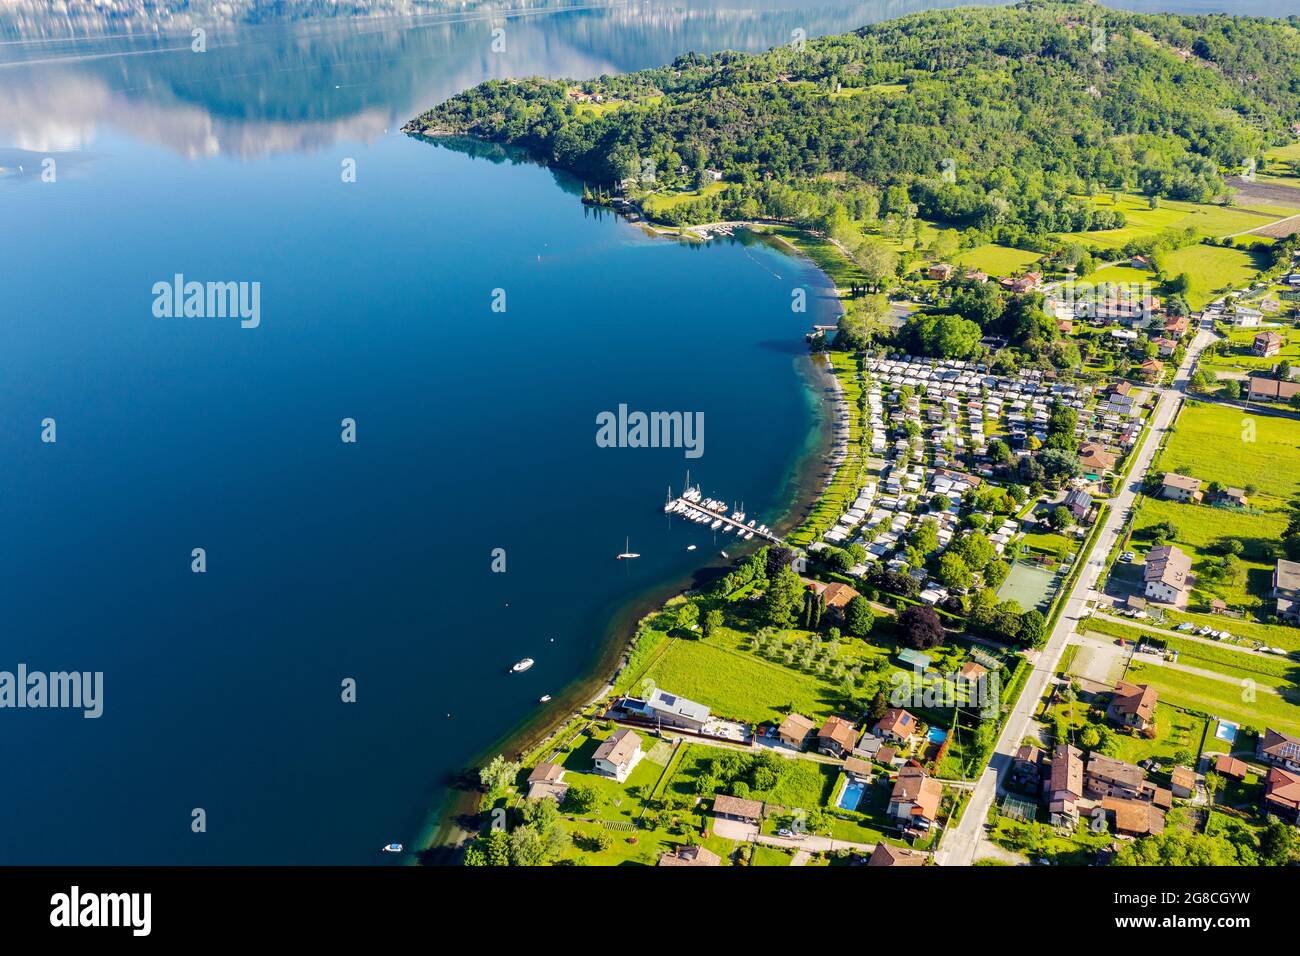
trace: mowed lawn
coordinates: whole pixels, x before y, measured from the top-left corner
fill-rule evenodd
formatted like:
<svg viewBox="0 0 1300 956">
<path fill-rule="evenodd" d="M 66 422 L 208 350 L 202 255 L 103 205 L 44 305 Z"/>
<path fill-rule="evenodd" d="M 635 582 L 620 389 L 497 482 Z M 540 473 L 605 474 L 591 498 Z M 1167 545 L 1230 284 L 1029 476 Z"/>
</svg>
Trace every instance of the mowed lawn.
<svg viewBox="0 0 1300 956">
<path fill-rule="evenodd" d="M 1160 460 L 1159 469 L 1170 470 L 1186 467 L 1188 473 L 1207 483 L 1213 480 L 1234 487 L 1254 486 L 1270 500 L 1257 501 L 1262 508 L 1278 507 L 1300 492 L 1300 422 L 1285 418 L 1249 415 L 1240 409 L 1207 403 L 1189 402 L 1180 415 L 1173 435 Z"/>
<path fill-rule="evenodd" d="M 959 254 L 956 258 L 957 263 L 966 268 L 979 270 L 996 277 L 1004 277 L 1019 274 L 1029 270 L 1042 256 L 1038 253 L 990 243 L 974 247 Z"/>
<path fill-rule="evenodd" d="M 836 712 L 841 696 L 830 682 L 792 667 L 765 659 L 756 653 L 725 646 L 715 637 L 707 640 L 679 639 L 653 664 L 645 674 L 656 686 L 708 706 L 713 713 L 724 717 L 757 723 L 781 718 L 788 708 L 813 718 L 830 716 Z"/>
<path fill-rule="evenodd" d="M 1246 727 L 1257 728 L 1270 727 L 1295 735 L 1300 735 L 1300 707 L 1274 694 L 1259 690 L 1253 692 L 1241 682 L 1231 679 L 1220 680 L 1135 661 L 1125 678 L 1133 682 L 1153 685 L 1163 702 L 1218 717 L 1222 717 Z"/>
<path fill-rule="evenodd" d="M 660 213 L 685 203 L 700 199 L 723 191 L 727 184 L 723 182 L 710 182 L 701 189 L 671 193 L 658 193 L 647 196 L 643 201 L 643 205 L 647 212 L 654 214 Z"/>
</svg>

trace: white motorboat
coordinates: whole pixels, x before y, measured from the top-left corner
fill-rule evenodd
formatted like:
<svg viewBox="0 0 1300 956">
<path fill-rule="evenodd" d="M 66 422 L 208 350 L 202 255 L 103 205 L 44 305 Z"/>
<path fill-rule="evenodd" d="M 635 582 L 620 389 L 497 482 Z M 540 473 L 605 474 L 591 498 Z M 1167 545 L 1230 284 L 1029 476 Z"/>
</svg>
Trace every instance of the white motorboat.
<svg viewBox="0 0 1300 956">
<path fill-rule="evenodd" d="M 521 673 L 528 670 L 535 664 L 535 660 L 531 658 L 524 658 L 514 664 L 511 668 L 511 673 Z"/>
</svg>

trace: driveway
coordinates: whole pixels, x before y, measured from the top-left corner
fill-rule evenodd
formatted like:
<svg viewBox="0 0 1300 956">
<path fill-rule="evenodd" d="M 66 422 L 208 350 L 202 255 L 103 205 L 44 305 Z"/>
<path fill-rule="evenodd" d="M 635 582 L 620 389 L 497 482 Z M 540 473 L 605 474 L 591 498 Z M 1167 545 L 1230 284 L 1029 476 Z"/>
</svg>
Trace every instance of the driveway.
<svg viewBox="0 0 1300 956">
<path fill-rule="evenodd" d="M 857 843 L 820 836 L 808 835 L 801 837 L 789 838 L 759 833 L 755 825 L 732 820 L 720 819 L 715 817 L 712 824 L 714 835 L 739 842 L 755 842 L 777 847 L 810 853 L 849 849 L 869 855 L 874 849 L 876 844 Z"/>
</svg>

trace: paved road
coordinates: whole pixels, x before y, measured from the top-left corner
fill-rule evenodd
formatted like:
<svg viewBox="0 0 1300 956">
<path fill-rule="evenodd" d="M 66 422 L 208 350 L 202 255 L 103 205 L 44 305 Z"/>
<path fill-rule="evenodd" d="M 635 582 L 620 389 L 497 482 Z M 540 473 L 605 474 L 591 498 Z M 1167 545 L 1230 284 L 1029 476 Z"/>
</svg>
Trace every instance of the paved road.
<svg viewBox="0 0 1300 956">
<path fill-rule="evenodd" d="M 1033 670 L 1008 719 L 992 755 L 958 827 L 945 832 L 935 861 L 943 865 L 971 865 L 975 860 L 990 808 L 1001 789 L 1002 780 L 1030 727 L 1033 713 L 1057 670 L 1062 653 L 1085 610 L 1087 602 L 1098 598 L 1096 587 L 1105 569 L 1106 558 L 1119 537 L 1127 511 L 1132 507 L 1141 484 L 1164 437 L 1170 429 L 1180 408 L 1190 373 L 1201 351 L 1215 336 L 1203 328 L 1195 336 L 1170 388 L 1160 389 L 1158 403 L 1146 433 L 1135 452 L 1136 458 L 1126 483 L 1115 498 L 1090 553 L 1079 558 L 1087 562 L 1068 597 L 1060 617 L 1041 653 L 1032 664 Z"/>
<path fill-rule="evenodd" d="M 1094 611 L 1094 617 L 1151 633 L 1155 637 L 1165 638 L 1173 637 L 1186 641 L 1224 648 L 1234 652 L 1277 660 L 1289 660 L 1291 655 L 1276 655 L 1238 644 L 1216 640 L 1199 635 L 1193 631 L 1183 632 L 1155 626 L 1138 619 L 1117 617 L 1100 611 Z M 1230 631 L 1234 619 L 1225 618 L 1221 629 Z"/>
</svg>

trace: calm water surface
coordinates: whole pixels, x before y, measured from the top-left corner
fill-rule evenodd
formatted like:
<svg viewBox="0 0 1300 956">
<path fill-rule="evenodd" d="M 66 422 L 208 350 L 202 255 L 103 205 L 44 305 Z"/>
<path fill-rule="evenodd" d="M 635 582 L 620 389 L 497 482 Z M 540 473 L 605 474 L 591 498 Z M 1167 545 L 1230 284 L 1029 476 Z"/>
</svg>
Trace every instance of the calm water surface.
<svg viewBox="0 0 1300 956">
<path fill-rule="evenodd" d="M 104 716 L 91 721 L 72 711 L 0 710 L 0 760 L 10 771 L 0 797 L 0 861 L 11 863 L 370 863 L 384 842 L 414 839 L 460 767 L 592 670 L 619 608 L 696 573 L 729 541 L 664 519 L 659 504 L 686 473 L 771 524 L 788 499 L 797 462 L 816 439 L 819 395 L 807 383 L 802 331 L 834 314 L 823 278 L 805 264 L 753 239 L 682 246 L 581 207 L 578 182 L 492 150 L 460 151 L 412 141 L 396 131 L 414 113 L 487 77 L 537 74 L 583 77 L 656 65 L 689 50 L 762 49 L 787 40 L 795 26 L 817 35 L 948 3 L 721 3 L 642 4 L 492 19 L 471 14 L 416 23 L 267 26 L 215 34 L 201 57 L 180 40 L 7 44 L 0 48 L 0 166 L 24 172 L 0 178 L 0 458 L 5 465 L 0 507 L 0 669 L 104 671 Z M 704 454 L 595 447 L 595 414 L 618 407 L 704 412 Z M 242 330 L 234 319 L 154 318 L 152 286 L 179 273 L 191 279 L 261 282 L 261 326 Z M 810 313 L 791 314 L 791 289 L 809 289 Z M 506 667 L 527 654 L 538 662 L 526 675 L 507 676 Z M 492 26 L 505 24 L 507 52 L 490 52 Z M 44 418 L 57 421 L 57 444 L 39 441 Z M 340 441 L 341 419 L 357 421 L 356 444 Z M 195 547 L 207 551 L 206 574 L 189 571 Z M 43 159 L 56 159 L 57 182 L 39 181 Z M 494 548 L 506 549 L 506 573 L 489 570 Z M 191 832 L 193 809 L 206 811 L 207 832 Z M 339 700 L 346 678 L 357 682 L 356 703 Z M 614 562 L 628 538 L 640 561 Z M 356 183 L 340 182 L 344 161 L 355 162 Z"/>
</svg>

